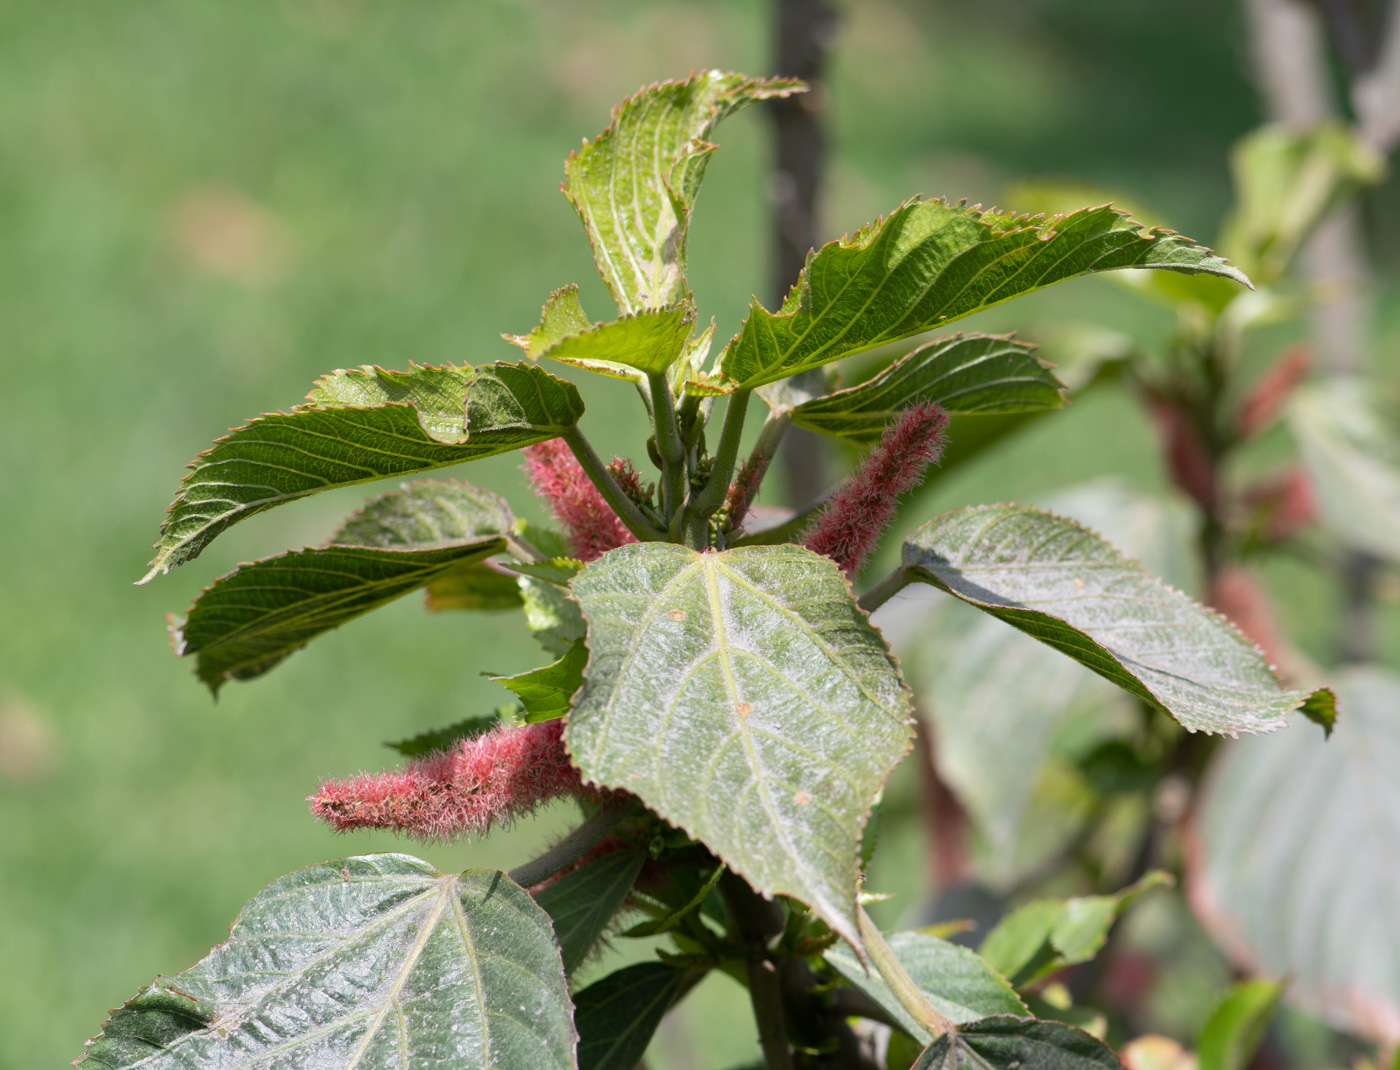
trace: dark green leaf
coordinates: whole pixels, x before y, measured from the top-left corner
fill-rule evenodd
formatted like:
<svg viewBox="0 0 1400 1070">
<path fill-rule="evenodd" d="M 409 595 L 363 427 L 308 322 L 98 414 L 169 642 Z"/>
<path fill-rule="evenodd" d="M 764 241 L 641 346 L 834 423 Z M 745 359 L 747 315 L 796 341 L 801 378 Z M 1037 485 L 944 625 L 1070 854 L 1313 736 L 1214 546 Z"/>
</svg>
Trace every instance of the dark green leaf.
<svg viewBox="0 0 1400 1070">
<path fill-rule="evenodd" d="M 635 1070 L 661 1020 L 684 986 L 687 974 L 667 964 L 649 962 L 626 967 L 592 984 L 577 994 L 575 1019 L 579 1035 L 578 1070 Z"/>
<path fill-rule="evenodd" d="M 636 793 L 661 816 L 703 842 L 762 893 L 791 895 L 811 906 L 833 929 L 856 945 L 855 865 L 862 826 L 881 785 L 911 744 L 907 695 L 882 638 L 855 604 L 844 579 L 831 561 L 795 546 L 753 547 L 701 554 L 673 544 L 647 543 L 622 546 L 583 568 L 572 587 L 588 621 L 589 666 L 565 733 L 571 755 L 587 781 Z"/>
<path fill-rule="evenodd" d="M 628 896 L 646 858 L 642 851 L 620 850 L 611 852 L 564 876 L 537 893 L 536 901 L 550 915 L 561 950 L 565 974 L 571 976 L 584 961 Z"/>
<path fill-rule="evenodd" d="M 490 611 L 522 608 L 523 602 L 516 578 L 484 564 L 455 571 L 427 586 L 425 604 L 429 611 L 461 610 L 478 611 Z"/>
<path fill-rule="evenodd" d="M 1203 1028 L 1198 1044 L 1199 1070 L 1245 1070 L 1263 1039 L 1265 1031 L 1283 993 L 1283 985 L 1269 979 L 1253 979 L 1236 984 L 1216 1007 Z"/>
<path fill-rule="evenodd" d="M 584 222 L 598 268 L 622 315 L 673 305 L 686 297 L 685 250 L 689 217 L 714 145 L 706 140 L 720 120 L 753 102 L 794 92 L 796 83 L 758 80 L 706 70 L 682 82 L 668 82 L 646 87 L 614 109 L 611 125 L 591 143 L 587 142 L 567 160 L 564 192 Z"/>
<path fill-rule="evenodd" d="M 951 413 L 986 415 L 1029 412 L 1057 408 L 1064 403 L 1063 388 L 1051 371 L 1034 356 L 1035 346 L 1018 342 L 1010 336 L 959 335 L 926 344 L 901 357 L 869 381 L 798 405 L 793 412 L 793 423 L 820 433 L 861 442 L 876 440 L 899 411 L 918 401 L 935 401 Z"/>
<path fill-rule="evenodd" d="M 386 746 L 406 757 L 420 757 L 436 751 L 445 751 L 461 740 L 474 738 L 498 726 L 503 721 L 499 713 L 491 715 L 468 718 L 447 727 L 430 730 L 413 737 L 396 742 L 386 742 Z"/>
<path fill-rule="evenodd" d="M 551 664 L 514 675 L 486 675 L 518 695 L 526 710 L 526 721 L 531 723 L 562 717 L 569 712 L 572 697 L 582 684 L 583 670 L 588 660 L 588 650 L 582 642 L 575 642 L 563 656 Z"/>
<path fill-rule="evenodd" d="M 414 367 L 402 374 L 371 367 L 337 372 L 320 381 L 304 403 L 290 412 L 261 416 L 217 442 L 192 462 L 166 517 L 146 581 L 196 557 L 208 543 L 228 527 L 259 512 L 325 490 L 442 467 L 489 456 L 553 438 L 574 425 L 584 408 L 573 385 L 530 366 L 494 365 L 474 370 L 468 366 L 444 368 Z"/>
<path fill-rule="evenodd" d="M 1109 207 L 1084 209 L 1064 216 L 1029 217 L 934 201 L 913 200 L 849 238 L 829 243 L 809 256 L 804 273 L 777 313 L 770 313 L 755 301 L 743 326 L 721 354 L 720 371 L 735 384 L 753 388 L 879 345 L 915 335 L 1008 299 L 1078 275 L 1120 268 L 1159 268 L 1216 275 L 1247 283 L 1244 275 L 1210 251 L 1170 231 L 1145 229 L 1130 217 Z"/>
<path fill-rule="evenodd" d="M 248 679 L 261 675 L 321 633 L 504 550 L 512 520 L 503 499 L 464 483 L 423 481 L 379 497 L 351 517 L 327 546 L 293 551 L 244 566 L 217 580 L 198 597 L 184 622 L 171 628 L 177 654 L 198 654 L 198 676 L 215 692 L 228 679 Z"/>
<path fill-rule="evenodd" d="M 1232 734 L 1274 730 L 1310 698 L 1309 693 L 1281 689 L 1262 653 L 1226 620 L 1142 572 L 1099 537 L 1074 521 L 1016 505 L 992 505 L 959 509 L 925 524 L 905 543 L 903 561 L 911 575 L 951 593 L 1045 642 L 1167 713 L 1189 729 Z M 1314 705 L 1327 707 L 1330 693 L 1312 692 Z"/>
<path fill-rule="evenodd" d="M 1029 1012 L 1007 981 L 973 951 L 919 931 L 887 933 L 885 939 L 904 969 L 937 1010 L 958 1024 L 994 1015 L 1024 1015 Z M 868 971 L 849 949 L 839 944 L 825 953 L 826 960 L 851 984 L 865 993 L 891 1015 L 909 1035 L 927 1045 L 933 1038 L 925 1026 L 911 1015 L 876 971 Z"/>
<path fill-rule="evenodd" d="M 1225 745 L 1211 762 L 1195 812 L 1187 855 L 1189 899 L 1199 918 L 1237 965 L 1251 972 L 1277 977 L 1291 974 L 1289 1002 L 1338 1028 L 1392 1046 L 1400 1038 L 1400 913 L 1396 909 L 1400 867 L 1400 675 L 1375 666 L 1334 670 L 1341 712 L 1332 738 L 1324 743 L 1311 728 Z"/>
<path fill-rule="evenodd" d="M 1152 888 L 1172 885 L 1172 878 L 1160 871 L 1152 871 L 1137 882 L 1113 895 L 1038 900 L 1025 905 L 1003 919 L 987 936 L 978 953 L 1016 987 L 1022 987 L 1062 967 L 1090 961 L 1101 949 L 1114 922 L 1135 899 Z"/>
<path fill-rule="evenodd" d="M 415 857 L 385 854 L 330 862 L 300 870 L 274 882 L 244 905 L 227 941 L 187 972 L 157 981 L 115 1013 L 79 1063 L 112 1068 L 239 1070 L 252 1067 L 309 1066 L 380 1068 L 436 1065 L 472 1070 L 567 1070 L 575 1065 L 568 990 L 548 917 L 527 894 L 498 870 L 478 869 L 445 876 Z"/>
<path fill-rule="evenodd" d="M 970 1023 L 939 1038 L 919 1058 L 911 1070 L 960 1070 L 971 1067 L 980 1070 L 1121 1070 L 1122 1064 L 1112 1050 L 1091 1035 L 1061 1023 L 1006 1016 L 997 1016 Z"/>
</svg>

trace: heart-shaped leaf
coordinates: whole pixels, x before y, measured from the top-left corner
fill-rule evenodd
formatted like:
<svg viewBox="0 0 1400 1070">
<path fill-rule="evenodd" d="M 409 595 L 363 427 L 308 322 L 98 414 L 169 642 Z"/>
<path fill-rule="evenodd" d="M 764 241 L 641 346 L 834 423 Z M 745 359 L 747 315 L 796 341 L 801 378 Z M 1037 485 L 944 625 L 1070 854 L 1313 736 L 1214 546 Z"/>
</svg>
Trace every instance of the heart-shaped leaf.
<svg viewBox="0 0 1400 1070">
<path fill-rule="evenodd" d="M 513 517 L 500 497 L 461 482 L 422 481 L 377 498 L 349 519 L 326 546 L 289 552 L 243 566 L 215 581 L 193 604 L 185 621 L 172 627 L 174 649 L 180 655 L 198 655 L 197 674 L 215 693 L 227 679 L 251 679 L 267 671 L 319 634 L 505 549 Z"/>
<path fill-rule="evenodd" d="M 551 916 L 560 947 L 566 975 L 571 975 L 582 964 L 628 896 L 646 858 L 643 851 L 617 849 L 556 880 L 536 894 L 536 901 Z"/>
<path fill-rule="evenodd" d="M 115 1013 L 78 1063 L 113 1068 L 238 1070 L 272 1066 L 395 1068 L 432 1065 L 468 1070 L 568 1070 L 576 1066 L 568 989 L 549 918 L 524 891 L 498 870 L 480 869 L 446 875 L 407 855 L 384 854 L 310 866 L 275 881 L 245 905 L 225 942 L 189 971 L 156 982 Z"/>
<path fill-rule="evenodd" d="M 1057 1022 L 1006 1016 L 995 1016 L 967 1024 L 938 1038 L 917 1060 L 911 1070 L 961 1070 L 971 1066 L 983 1070 L 1122 1070 L 1122 1064 L 1112 1050 L 1088 1033 Z"/>
<path fill-rule="evenodd" d="M 905 542 L 902 561 L 909 577 L 931 583 L 1052 646 L 1168 714 L 1190 730 L 1233 734 L 1275 730 L 1297 709 L 1323 720 L 1335 704 L 1330 690 L 1307 692 L 1281 689 L 1263 654 L 1226 620 L 1141 571 L 1101 538 L 1072 520 L 1016 505 L 987 505 L 956 510 L 925 524 Z"/>
<path fill-rule="evenodd" d="M 617 548 L 584 568 L 571 585 L 588 623 L 589 664 L 566 729 L 566 743 L 585 780 L 637 794 L 657 813 L 702 841 L 761 893 L 791 895 L 811 906 L 836 932 L 860 947 L 856 920 L 856 858 L 862 827 L 882 784 L 910 745 L 908 697 L 885 644 L 851 597 L 849 586 L 831 561 L 795 546 L 749 547 L 701 554 L 673 544 L 643 543 Z"/>
</svg>

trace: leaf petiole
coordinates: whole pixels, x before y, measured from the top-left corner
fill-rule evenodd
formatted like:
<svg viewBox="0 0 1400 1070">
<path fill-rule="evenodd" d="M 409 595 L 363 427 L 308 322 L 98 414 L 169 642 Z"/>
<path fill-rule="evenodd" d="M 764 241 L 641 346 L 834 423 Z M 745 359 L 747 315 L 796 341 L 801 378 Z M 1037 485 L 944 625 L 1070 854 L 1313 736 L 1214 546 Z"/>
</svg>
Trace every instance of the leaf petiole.
<svg viewBox="0 0 1400 1070">
<path fill-rule="evenodd" d="M 657 447 L 662 469 L 661 492 L 661 515 L 668 520 L 680 509 L 686 480 L 686 449 L 682 439 L 674 400 L 666 374 L 660 372 L 648 374 L 652 403 L 651 407 Z"/>
<path fill-rule="evenodd" d="M 591 445 L 576 426 L 565 431 L 562 436 L 585 472 L 623 523 L 640 542 L 665 541 L 666 532 L 652 523 L 633 500 L 628 497 Z"/>
<path fill-rule="evenodd" d="M 924 993 L 908 975 L 863 907 L 858 907 L 858 920 L 862 938 L 871 961 L 902 1005 L 937 1038 L 948 1032 L 957 1032 L 955 1023 L 935 1008 Z"/>
</svg>

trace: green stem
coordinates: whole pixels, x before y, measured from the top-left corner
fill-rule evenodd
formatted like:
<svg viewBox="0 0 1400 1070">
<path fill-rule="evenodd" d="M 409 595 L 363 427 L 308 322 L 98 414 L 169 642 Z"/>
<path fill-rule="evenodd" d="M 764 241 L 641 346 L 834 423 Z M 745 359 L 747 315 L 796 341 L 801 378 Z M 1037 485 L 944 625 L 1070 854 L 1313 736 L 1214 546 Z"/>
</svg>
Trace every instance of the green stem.
<svg viewBox="0 0 1400 1070">
<path fill-rule="evenodd" d="M 663 541 L 666 537 L 666 533 L 651 523 L 632 499 L 628 497 L 579 429 L 575 426 L 567 431 L 562 436 L 585 472 L 626 527 L 641 541 Z"/>
<path fill-rule="evenodd" d="M 792 409 L 785 407 L 774 407 L 770 412 L 761 429 L 755 445 L 741 471 L 747 483 L 753 484 L 748 498 L 742 504 L 738 515 L 730 516 L 727 521 L 728 529 L 732 530 L 740 525 L 773 459 L 792 420 Z"/>
<path fill-rule="evenodd" d="M 704 543 L 704 533 L 710 518 L 724 503 L 733 474 L 742 436 L 748 403 L 752 390 L 740 387 L 730 395 L 718 449 L 708 480 L 703 489 L 693 497 L 687 511 L 686 531 L 688 543 L 697 538 Z"/>
<path fill-rule="evenodd" d="M 521 887 L 529 888 L 555 875 L 577 861 L 604 839 L 622 821 L 636 811 L 637 801 L 635 797 L 626 796 L 620 801 L 608 804 L 589 817 L 557 844 L 538 857 L 508 872 L 507 876 Z"/>
<path fill-rule="evenodd" d="M 955 1023 L 935 1008 L 924 993 L 908 975 L 862 906 L 858 907 L 858 919 L 862 936 L 869 958 L 903 1006 L 937 1038 L 950 1031 L 956 1031 Z"/>
<path fill-rule="evenodd" d="M 858 605 L 867 612 L 873 612 L 906 586 L 913 582 L 914 578 L 903 565 L 890 573 L 858 598 Z"/>
<path fill-rule="evenodd" d="M 665 372 L 648 374 L 652 403 L 652 413 L 658 453 L 662 462 L 661 513 L 668 521 L 680 507 L 685 485 L 685 447 L 681 437 L 674 400 Z"/>
<path fill-rule="evenodd" d="M 737 935 L 750 947 L 746 968 L 746 978 L 767 1070 L 793 1070 L 791 1050 L 788 1040 L 780 970 L 768 946 L 782 935 L 785 923 L 783 909 L 777 902 L 764 899 L 736 874 L 728 870 L 721 875 L 719 889 L 732 917 Z"/>
</svg>

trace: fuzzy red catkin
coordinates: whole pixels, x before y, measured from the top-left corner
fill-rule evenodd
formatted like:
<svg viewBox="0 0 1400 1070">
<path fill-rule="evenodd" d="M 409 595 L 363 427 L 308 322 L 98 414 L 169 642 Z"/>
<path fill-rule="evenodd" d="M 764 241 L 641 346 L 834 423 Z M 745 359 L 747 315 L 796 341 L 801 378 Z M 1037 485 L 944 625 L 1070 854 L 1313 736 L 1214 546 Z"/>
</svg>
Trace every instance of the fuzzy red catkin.
<svg viewBox="0 0 1400 1070">
<path fill-rule="evenodd" d="M 869 452 L 851 476 L 833 493 L 823 511 L 805 534 L 803 545 L 809 550 L 832 558 L 849 576 L 858 571 L 894 517 L 899 495 L 919 484 L 928 465 L 938 460 L 945 445 L 948 415 L 940 405 L 924 401 L 901 412 L 885 430 L 878 445 Z"/>
<path fill-rule="evenodd" d="M 523 452 L 526 463 L 522 466 L 538 496 L 543 499 L 563 526 L 575 555 L 585 561 L 595 560 L 607 551 L 636 540 L 589 479 L 563 439 L 556 439 L 527 447 Z M 608 467 L 627 492 L 640 495 L 640 476 L 628 460 L 616 459 Z"/>
<path fill-rule="evenodd" d="M 308 801 L 313 814 L 339 831 L 364 828 L 391 829 L 422 840 L 444 840 L 466 835 L 484 836 L 491 828 L 534 810 L 538 804 L 563 796 L 599 798 L 597 790 L 586 788 L 568 758 L 562 740 L 564 720 L 558 719 L 522 726 L 499 726 L 480 736 L 461 741 L 450 750 L 415 759 L 404 769 L 326 781 Z"/>
</svg>

